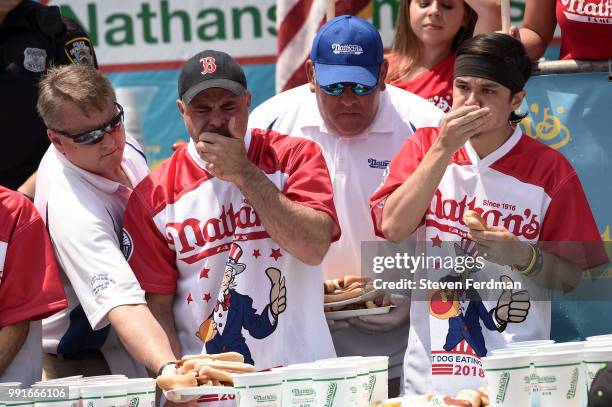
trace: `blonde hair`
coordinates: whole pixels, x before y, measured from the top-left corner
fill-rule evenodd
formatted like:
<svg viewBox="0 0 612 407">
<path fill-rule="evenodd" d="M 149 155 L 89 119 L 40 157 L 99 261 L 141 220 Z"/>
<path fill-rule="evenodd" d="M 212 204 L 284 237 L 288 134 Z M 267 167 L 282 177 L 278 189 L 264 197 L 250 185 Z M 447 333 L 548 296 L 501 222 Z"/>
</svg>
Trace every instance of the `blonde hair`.
<svg viewBox="0 0 612 407">
<path fill-rule="evenodd" d="M 422 42 L 415 34 L 410 24 L 410 5 L 412 0 L 401 0 L 399 8 L 399 12 L 397 20 L 396 29 L 391 51 L 398 61 L 390 66 L 387 76 L 387 81 L 401 80 L 409 75 L 414 65 L 421 57 L 424 51 Z M 453 41 L 453 50 L 456 50 L 459 45 L 464 41 L 472 37 L 474 29 L 478 16 L 468 4 L 464 2 L 466 17 L 466 26 L 461 28 L 457 33 Z"/>
<path fill-rule="evenodd" d="M 86 64 L 73 64 L 50 68 L 39 84 L 39 93 L 37 105 L 37 110 L 48 128 L 53 128 L 58 119 L 59 110 L 65 102 L 72 102 L 88 117 L 92 110 L 102 111 L 112 102 L 116 102 L 116 96 L 110 80 L 102 73 L 90 65 Z"/>
</svg>

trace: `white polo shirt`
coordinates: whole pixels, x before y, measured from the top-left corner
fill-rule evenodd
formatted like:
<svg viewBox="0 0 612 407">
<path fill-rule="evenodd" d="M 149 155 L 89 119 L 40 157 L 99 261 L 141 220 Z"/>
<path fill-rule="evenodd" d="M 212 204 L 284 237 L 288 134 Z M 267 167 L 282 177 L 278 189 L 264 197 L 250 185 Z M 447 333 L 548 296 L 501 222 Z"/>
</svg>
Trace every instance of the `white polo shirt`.
<svg viewBox="0 0 612 407">
<path fill-rule="evenodd" d="M 146 373 L 140 365 L 135 364 L 126 352 L 116 352 L 122 347 L 109 326 L 108 312 L 116 306 L 130 304 L 146 304 L 144 294 L 123 253 L 122 231 L 123 215 L 131 189 L 118 183 L 84 170 L 74 165 L 51 145 L 42 160 L 37 175 L 35 206 L 45 221 L 62 271 L 69 308 L 43 321 L 43 347 L 45 352 L 65 354 L 76 353 L 83 349 L 100 349 L 105 354 L 111 370 L 135 376 Z M 121 166 L 133 186 L 137 185 L 149 172 L 144 154 L 134 139 L 128 136 Z"/>
<path fill-rule="evenodd" d="M 361 242 L 383 241 L 374 234 L 370 218 L 369 198 L 380 184 L 386 167 L 407 138 L 419 127 L 437 126 L 444 114 L 425 99 L 390 85 L 380 95 L 379 107 L 373 122 L 363 133 L 350 137 L 343 137 L 329 131 L 319 112 L 315 96 L 307 84 L 282 93 L 263 103 L 250 114 L 249 123 L 250 127 L 267 128 L 273 122 L 272 129 L 281 133 L 302 137 L 315 141 L 321 146 L 331 176 L 334 192 L 334 201 L 343 234 L 337 243 L 332 244 L 323 262 L 324 279 L 340 278 L 348 274 L 369 274 L 373 270 L 361 268 Z M 373 336 L 365 334 L 352 328 L 343 329 L 333 333 L 335 349 L 339 356 L 352 355 L 390 355 L 391 377 L 399 377 L 409 327 L 400 327 L 392 332 Z"/>
<path fill-rule="evenodd" d="M 607 256 L 601 244 L 598 229 L 576 172 L 562 154 L 541 143 L 522 134 L 517 128 L 504 144 L 484 158 L 480 158 L 469 141 L 453 155 L 415 234 L 418 241 L 428 243 L 424 249 L 428 256 L 449 256 L 449 247 L 442 242 L 461 241 L 469 232 L 462 220 L 466 209 L 478 211 L 489 225 L 505 227 L 522 241 L 549 242 L 555 254 L 569 259 L 584 268 L 608 262 Z M 452 395 L 465 388 L 477 388 L 485 384 L 481 358 L 492 350 L 504 347 L 510 342 L 549 338 L 551 321 L 550 308 L 550 290 L 537 285 L 518 271 L 486 261 L 482 270 L 472 273 L 467 277 L 480 282 L 498 281 L 509 278 L 529 293 L 530 305 L 526 319 L 521 322 L 502 324 L 492 318 L 502 292 L 498 289 L 478 289 L 470 296 L 461 299 L 457 310 L 449 313 L 437 291 L 423 289 L 413 292 L 412 299 L 410 337 L 405 360 L 405 392 L 410 395 L 432 392 Z M 439 135 L 439 128 L 423 128 L 409 139 L 391 162 L 389 174 L 384 183 L 371 199 L 372 213 L 377 230 L 381 234 L 382 209 L 387 198 L 412 175 Z M 435 266 L 425 271 L 417 271 L 416 280 L 438 281 L 457 274 L 442 267 Z M 569 246 L 553 242 L 587 242 L 579 252 Z"/>
</svg>

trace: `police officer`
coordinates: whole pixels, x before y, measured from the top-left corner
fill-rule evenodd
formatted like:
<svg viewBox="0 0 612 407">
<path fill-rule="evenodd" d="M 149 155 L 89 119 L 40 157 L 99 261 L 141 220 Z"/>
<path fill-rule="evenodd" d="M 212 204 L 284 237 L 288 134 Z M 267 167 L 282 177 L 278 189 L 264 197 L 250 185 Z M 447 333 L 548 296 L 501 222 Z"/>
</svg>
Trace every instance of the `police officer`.
<svg viewBox="0 0 612 407">
<path fill-rule="evenodd" d="M 0 6 L 0 134 L 2 145 L 0 149 L 0 184 L 9 188 L 18 190 L 29 197 L 33 196 L 36 169 L 49 144 L 44 124 L 36 112 L 37 86 L 40 78 L 50 66 L 77 63 L 86 63 L 97 66 L 95 54 L 90 40 L 85 32 L 71 20 L 61 16 L 58 7 L 46 7 L 29 0 L 1 0 Z"/>
</svg>

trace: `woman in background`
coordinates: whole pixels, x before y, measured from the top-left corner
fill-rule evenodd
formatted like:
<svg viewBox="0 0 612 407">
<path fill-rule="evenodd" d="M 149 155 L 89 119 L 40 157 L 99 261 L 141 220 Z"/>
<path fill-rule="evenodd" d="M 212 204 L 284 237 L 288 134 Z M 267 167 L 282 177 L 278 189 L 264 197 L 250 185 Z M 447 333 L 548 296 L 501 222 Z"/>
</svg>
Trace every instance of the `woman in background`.
<svg viewBox="0 0 612 407">
<path fill-rule="evenodd" d="M 553 37 L 558 22 L 561 32 L 561 47 L 559 59 L 599 60 L 612 58 L 612 2 L 608 0 L 589 0 L 573 1 L 551 0 L 527 0 L 522 28 L 520 28 L 520 39 L 523 43 L 531 59 L 536 60 L 542 56 Z M 516 37 L 517 28 L 512 26 L 510 34 Z"/>
<path fill-rule="evenodd" d="M 388 57 L 390 66 L 386 82 L 411 92 L 429 100 L 442 110 L 448 112 L 452 104 L 452 75 L 455 60 L 454 53 L 459 44 L 474 35 L 498 30 L 501 25 L 500 0 L 401 0 L 396 32 L 392 47 L 392 52 Z"/>
</svg>

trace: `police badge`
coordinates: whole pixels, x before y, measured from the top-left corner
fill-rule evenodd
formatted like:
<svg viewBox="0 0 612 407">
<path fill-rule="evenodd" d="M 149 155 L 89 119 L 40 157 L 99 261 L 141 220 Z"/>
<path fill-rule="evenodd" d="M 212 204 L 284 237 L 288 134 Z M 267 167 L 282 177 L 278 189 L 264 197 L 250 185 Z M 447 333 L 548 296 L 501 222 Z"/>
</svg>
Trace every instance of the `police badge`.
<svg viewBox="0 0 612 407">
<path fill-rule="evenodd" d="M 65 44 L 65 51 L 67 56 L 72 63 L 85 63 L 90 65 L 94 64 L 92 49 L 90 41 L 87 37 L 78 37 L 72 39 Z"/>
<path fill-rule="evenodd" d="M 24 67 L 29 71 L 37 73 L 44 72 L 46 68 L 46 61 L 47 55 L 46 50 L 38 48 L 29 48 L 29 47 L 24 50 Z"/>
</svg>

